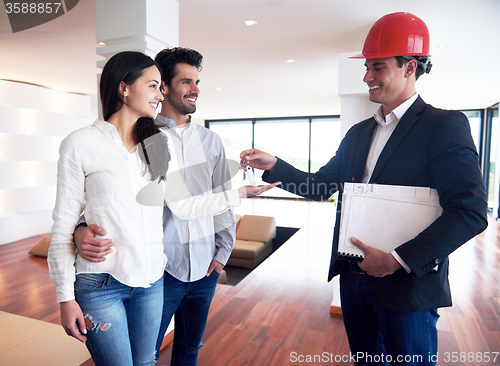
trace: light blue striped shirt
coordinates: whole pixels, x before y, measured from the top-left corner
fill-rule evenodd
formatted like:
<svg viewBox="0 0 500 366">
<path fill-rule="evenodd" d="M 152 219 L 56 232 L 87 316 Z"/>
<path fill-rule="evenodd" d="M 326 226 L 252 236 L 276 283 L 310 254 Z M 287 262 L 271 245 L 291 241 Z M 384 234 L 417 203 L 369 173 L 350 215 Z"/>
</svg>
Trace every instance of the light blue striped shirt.
<svg viewBox="0 0 500 366">
<path fill-rule="evenodd" d="M 231 209 L 221 214 L 194 220 L 183 220 L 173 215 L 169 208 L 165 205 L 163 216 L 164 236 L 163 240 L 165 253 L 168 259 L 166 270 L 169 274 L 181 281 L 186 282 L 197 281 L 205 276 L 213 259 L 225 265 L 230 255 L 235 242 L 235 226 L 234 215 Z M 180 136 L 177 132 L 175 126 L 175 121 L 158 114 L 156 122 L 164 126 L 161 131 L 169 136 L 169 143 L 174 143 L 168 149 L 175 149 L 178 165 L 184 181 L 192 195 L 201 195 L 229 190 L 231 189 L 230 175 L 226 160 L 224 148 L 220 137 L 212 131 L 195 123 L 190 123 Z"/>
</svg>

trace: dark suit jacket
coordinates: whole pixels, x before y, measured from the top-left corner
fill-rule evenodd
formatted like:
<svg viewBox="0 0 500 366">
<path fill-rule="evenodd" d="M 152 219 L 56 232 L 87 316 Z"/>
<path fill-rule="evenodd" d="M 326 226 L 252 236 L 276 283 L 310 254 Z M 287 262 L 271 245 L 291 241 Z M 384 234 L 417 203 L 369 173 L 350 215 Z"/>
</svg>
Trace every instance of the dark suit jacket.
<svg viewBox="0 0 500 366">
<path fill-rule="evenodd" d="M 402 117 L 379 157 L 369 183 L 429 187 L 437 189 L 443 211 L 439 218 L 415 238 L 397 247 L 396 251 L 412 271 L 409 275 L 403 268 L 390 275 L 381 278 L 369 277 L 369 282 L 374 294 L 381 304 L 390 309 L 402 311 L 419 311 L 452 305 L 448 277 L 448 255 L 487 227 L 487 199 L 476 150 L 471 135 L 467 118 L 460 112 L 437 109 L 427 104 L 419 97 Z M 353 126 L 343 139 L 335 156 L 316 173 L 305 173 L 279 159 L 274 169 L 263 174 L 263 179 L 268 182 L 283 181 L 282 188 L 297 194 L 299 186 L 301 195 L 312 200 L 325 200 L 338 189 L 339 200 L 333 240 L 332 253 L 328 281 L 338 274 L 345 261 L 337 259 L 338 238 L 342 195 L 342 183 L 347 182 L 361 182 L 376 122 L 373 117 Z M 439 264 L 437 272 L 432 269 Z M 308 187 L 304 195 L 304 185 Z"/>
</svg>

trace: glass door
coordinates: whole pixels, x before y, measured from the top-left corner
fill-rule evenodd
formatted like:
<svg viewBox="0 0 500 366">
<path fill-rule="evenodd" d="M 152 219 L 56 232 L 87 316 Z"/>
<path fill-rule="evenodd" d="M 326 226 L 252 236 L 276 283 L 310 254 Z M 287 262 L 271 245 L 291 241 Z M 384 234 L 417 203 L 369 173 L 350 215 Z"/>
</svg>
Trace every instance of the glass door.
<svg viewBox="0 0 500 366">
<path fill-rule="evenodd" d="M 496 167 L 496 163 L 500 161 L 500 150 L 497 145 L 500 144 L 498 112 L 498 104 L 487 109 L 486 118 L 486 135 L 485 158 L 484 170 L 483 173 L 488 196 L 488 207 L 495 215 L 498 218 L 500 214 L 499 207 L 500 171 L 500 167 Z"/>
</svg>

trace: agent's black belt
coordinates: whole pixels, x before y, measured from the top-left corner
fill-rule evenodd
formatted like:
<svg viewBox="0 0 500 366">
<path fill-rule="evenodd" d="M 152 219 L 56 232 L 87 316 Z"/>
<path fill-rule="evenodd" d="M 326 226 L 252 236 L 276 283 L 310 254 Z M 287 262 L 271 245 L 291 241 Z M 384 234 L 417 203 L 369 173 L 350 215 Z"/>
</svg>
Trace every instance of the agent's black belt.
<svg viewBox="0 0 500 366">
<path fill-rule="evenodd" d="M 359 266 L 358 262 L 352 261 L 348 261 L 349 265 L 352 271 L 357 274 L 366 274 L 366 272 L 362 270 Z"/>
</svg>

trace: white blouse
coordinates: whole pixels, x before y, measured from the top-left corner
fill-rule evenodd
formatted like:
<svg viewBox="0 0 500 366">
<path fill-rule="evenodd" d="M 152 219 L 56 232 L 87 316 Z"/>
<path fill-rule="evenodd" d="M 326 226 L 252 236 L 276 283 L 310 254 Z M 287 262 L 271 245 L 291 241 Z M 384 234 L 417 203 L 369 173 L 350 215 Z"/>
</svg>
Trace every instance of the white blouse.
<svg viewBox="0 0 500 366">
<path fill-rule="evenodd" d="M 136 150 L 131 153 L 125 148 L 115 127 L 109 123 L 98 120 L 92 125 L 73 132 L 61 142 L 58 170 L 56 203 L 53 213 L 52 241 L 49 249 L 48 260 L 50 275 L 57 288 L 57 302 L 73 301 L 75 275 L 81 273 L 108 273 L 123 284 L 133 287 L 148 287 L 162 276 L 167 261 L 163 247 L 163 233 L 162 222 L 164 200 L 174 214 L 183 219 L 194 219 L 209 215 L 216 215 L 241 204 L 237 190 L 191 197 L 179 174 L 175 174 L 175 149 L 169 149 L 172 156 L 166 182 L 149 181 Z M 100 263 L 89 262 L 78 255 L 73 239 L 74 229 L 84 209 L 87 224 L 95 224 L 105 229 L 108 234 L 102 238 L 112 238 L 115 245 L 112 252 Z"/>
</svg>

